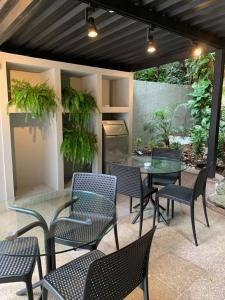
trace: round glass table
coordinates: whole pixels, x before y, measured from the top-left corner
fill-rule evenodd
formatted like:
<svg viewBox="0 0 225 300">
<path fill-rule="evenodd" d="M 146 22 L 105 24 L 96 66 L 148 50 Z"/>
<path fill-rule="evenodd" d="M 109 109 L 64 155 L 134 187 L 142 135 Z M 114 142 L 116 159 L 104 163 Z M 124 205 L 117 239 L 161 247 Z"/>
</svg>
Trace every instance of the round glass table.
<svg viewBox="0 0 225 300">
<path fill-rule="evenodd" d="M 150 156 L 129 156 L 123 163 L 123 164 L 136 167 L 140 167 L 142 173 L 151 174 L 164 174 L 175 173 L 183 171 L 187 168 L 186 164 L 184 162 L 176 160 L 166 158 L 166 157 L 157 158 L 153 158 Z"/>
<path fill-rule="evenodd" d="M 116 209 L 115 204 L 110 199 L 98 194 L 90 192 L 77 190 L 72 197 L 70 192 L 63 196 L 47 200 L 43 198 L 32 197 L 22 200 L 18 200 L 11 204 L 8 210 L 0 214 L 0 240 L 6 239 L 15 244 L 16 238 L 22 235 L 29 236 L 37 236 L 39 241 L 40 249 L 40 255 L 46 257 L 46 272 L 49 273 L 52 269 L 52 255 L 74 250 L 78 248 L 83 248 L 88 245 L 100 241 L 107 232 L 112 229 L 116 221 Z M 52 244 L 56 225 L 59 227 L 62 223 L 61 231 L 65 229 L 65 224 L 70 224 L 73 232 L 79 232 L 77 241 L 75 246 L 66 246 L 57 244 L 53 253 L 52 250 Z M 23 256 L 29 256 L 32 255 L 23 249 L 12 250 L 13 247 L 0 247 L 0 255 Z M 80 239 L 81 233 L 87 238 Z"/>
</svg>

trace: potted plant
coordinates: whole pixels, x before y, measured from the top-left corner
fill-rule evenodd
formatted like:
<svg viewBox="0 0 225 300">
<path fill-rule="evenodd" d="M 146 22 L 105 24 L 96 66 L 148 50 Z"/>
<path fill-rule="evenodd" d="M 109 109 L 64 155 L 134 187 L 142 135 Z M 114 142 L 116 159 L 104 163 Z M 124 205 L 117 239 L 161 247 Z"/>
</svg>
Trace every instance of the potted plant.
<svg viewBox="0 0 225 300">
<path fill-rule="evenodd" d="M 86 91 L 77 91 L 71 87 L 67 87 L 62 90 L 62 104 L 64 109 L 64 113 L 68 112 L 68 121 L 63 131 L 63 141 L 61 145 L 61 152 L 65 158 L 73 163 L 73 169 L 75 165 L 79 169 L 86 165 L 91 165 L 93 158 L 97 151 L 97 139 L 95 134 L 90 131 L 89 127 L 89 123 L 91 115 L 97 113 L 98 109 L 94 97 Z"/>
<path fill-rule="evenodd" d="M 12 83 L 12 87 L 10 93 L 10 99 L 7 107 L 14 105 L 20 110 L 26 112 L 26 121 L 30 113 L 30 116 L 40 121 L 42 121 L 44 117 L 48 116 L 49 118 L 51 114 L 54 114 L 57 105 L 55 100 L 56 96 L 53 89 L 49 87 L 46 83 L 37 84 L 32 86 L 29 82 L 25 81 L 13 80 Z"/>
</svg>

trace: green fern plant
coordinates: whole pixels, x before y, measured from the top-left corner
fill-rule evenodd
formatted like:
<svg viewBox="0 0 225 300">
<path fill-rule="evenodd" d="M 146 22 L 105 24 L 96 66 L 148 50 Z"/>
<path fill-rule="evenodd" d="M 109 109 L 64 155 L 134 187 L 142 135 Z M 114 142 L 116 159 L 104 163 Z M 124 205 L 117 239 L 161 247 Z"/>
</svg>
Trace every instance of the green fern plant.
<svg viewBox="0 0 225 300">
<path fill-rule="evenodd" d="M 61 146 L 61 152 L 65 158 L 69 161 L 72 161 L 74 165 L 75 164 L 79 166 L 82 166 L 86 164 L 91 164 L 95 154 L 97 151 L 97 142 L 96 135 L 87 131 L 82 130 L 82 131 L 71 128 L 72 129 L 65 128 L 64 131 L 64 137 L 63 142 Z"/>
<path fill-rule="evenodd" d="M 8 103 L 8 108 L 14 104 L 19 110 L 26 112 L 26 121 L 30 113 L 33 118 L 34 118 L 40 121 L 47 115 L 48 117 L 55 112 L 56 106 L 56 96 L 53 89 L 52 89 L 45 83 L 37 84 L 33 86 L 28 82 L 26 81 L 12 80 L 12 85 L 10 99 Z"/>
<path fill-rule="evenodd" d="M 97 140 L 96 135 L 89 131 L 89 122 L 91 115 L 98 112 L 98 109 L 94 97 L 86 91 L 77 91 L 71 87 L 67 87 L 62 90 L 62 105 L 64 109 L 64 113 L 68 113 L 69 122 L 64 126 L 63 135 L 63 141 L 60 149 L 61 153 L 65 158 L 70 161 L 76 166 L 81 167 L 87 164 L 91 164 L 95 155 L 97 151 Z"/>
<path fill-rule="evenodd" d="M 69 118 L 71 121 L 75 121 L 78 126 L 79 123 L 79 126 L 83 127 L 87 126 L 88 122 L 89 119 L 91 114 L 97 112 L 98 110 L 94 97 L 92 95 L 85 91 L 77 91 L 71 87 L 67 87 L 62 90 L 62 105 L 64 109 L 64 112 L 69 112 Z"/>
</svg>

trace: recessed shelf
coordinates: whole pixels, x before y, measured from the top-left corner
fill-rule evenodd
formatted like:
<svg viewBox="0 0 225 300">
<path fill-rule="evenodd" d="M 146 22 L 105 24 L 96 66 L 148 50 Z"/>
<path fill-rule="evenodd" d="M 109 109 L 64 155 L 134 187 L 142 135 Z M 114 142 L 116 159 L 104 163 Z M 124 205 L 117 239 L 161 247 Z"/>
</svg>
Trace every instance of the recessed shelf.
<svg viewBox="0 0 225 300">
<path fill-rule="evenodd" d="M 129 107 L 120 107 L 112 106 L 114 107 L 108 106 L 103 106 L 102 109 L 102 113 L 128 113 L 129 111 Z"/>
<path fill-rule="evenodd" d="M 111 78 L 103 77 L 102 82 L 102 105 L 104 108 L 108 107 L 112 108 L 114 107 L 116 108 L 115 112 L 119 108 L 125 108 L 129 106 L 129 79 L 125 78 Z"/>
</svg>

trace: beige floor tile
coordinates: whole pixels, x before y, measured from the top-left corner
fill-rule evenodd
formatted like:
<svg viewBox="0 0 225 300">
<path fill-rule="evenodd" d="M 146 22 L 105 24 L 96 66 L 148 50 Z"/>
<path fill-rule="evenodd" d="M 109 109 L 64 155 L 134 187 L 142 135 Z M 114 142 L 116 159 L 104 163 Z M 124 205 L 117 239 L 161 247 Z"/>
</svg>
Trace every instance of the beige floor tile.
<svg viewBox="0 0 225 300">
<path fill-rule="evenodd" d="M 156 277 L 163 282 L 172 289 L 174 289 L 177 293 L 181 293 L 187 288 L 205 272 L 202 268 L 171 253 L 169 253 L 162 256 L 157 260 L 153 262 L 150 268 L 150 274 L 153 274 L 154 277 Z"/>
<path fill-rule="evenodd" d="M 153 276 L 149 276 L 149 296 L 151 300 L 173 300 L 177 298 L 178 297 L 178 293 L 170 288 L 165 284 L 161 281 Z M 131 294 L 124 299 L 125 300 L 143 300 L 143 293 L 141 289 L 140 288 L 136 288 Z"/>
<path fill-rule="evenodd" d="M 225 299 L 224 279 L 221 280 L 220 278 L 208 273 L 201 277 L 191 285 L 191 287 L 184 292 L 177 300 L 203 300 L 201 299 L 210 300 L 221 300 Z"/>
</svg>

